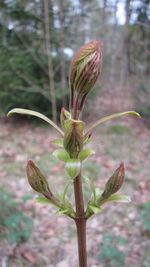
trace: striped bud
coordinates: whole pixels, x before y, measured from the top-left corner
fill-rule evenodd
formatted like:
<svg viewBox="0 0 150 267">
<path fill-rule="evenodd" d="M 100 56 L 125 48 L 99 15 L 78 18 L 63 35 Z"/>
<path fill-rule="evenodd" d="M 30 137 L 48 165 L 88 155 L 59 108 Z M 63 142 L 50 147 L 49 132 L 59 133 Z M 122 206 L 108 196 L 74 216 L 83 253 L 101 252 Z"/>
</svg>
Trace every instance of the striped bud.
<svg viewBox="0 0 150 267">
<path fill-rule="evenodd" d="M 26 170 L 28 181 L 30 185 L 32 188 L 33 189 L 38 192 L 43 194 L 50 193 L 50 191 L 48 183 L 45 177 L 41 172 L 39 168 L 34 164 L 32 160 L 28 160 L 26 168 Z"/>
<path fill-rule="evenodd" d="M 64 135 L 64 147 L 66 151 L 67 151 L 71 158 L 77 158 L 78 155 L 81 150 L 82 150 L 83 146 L 84 137 L 83 132 L 83 127 L 84 129 L 83 123 L 82 121 L 70 120 L 68 122 L 67 128 Z"/>
<path fill-rule="evenodd" d="M 101 49 L 102 45 L 99 41 L 94 40 L 86 44 L 77 51 L 72 60 L 70 68 L 70 82 L 71 90 L 74 91 L 76 90 L 79 94 L 84 95 L 88 93 L 92 88 L 96 82 L 100 72 L 102 60 L 102 53 Z"/>
<path fill-rule="evenodd" d="M 63 107 L 61 109 L 60 117 L 60 121 L 62 129 L 65 129 L 65 121 L 71 118 L 71 114 Z"/>
<path fill-rule="evenodd" d="M 120 165 L 114 173 L 110 178 L 106 184 L 105 187 L 105 189 L 102 195 L 103 198 L 107 198 L 111 195 L 117 192 L 121 187 L 124 181 L 125 172 L 124 169 L 124 165 L 122 162 Z"/>
</svg>

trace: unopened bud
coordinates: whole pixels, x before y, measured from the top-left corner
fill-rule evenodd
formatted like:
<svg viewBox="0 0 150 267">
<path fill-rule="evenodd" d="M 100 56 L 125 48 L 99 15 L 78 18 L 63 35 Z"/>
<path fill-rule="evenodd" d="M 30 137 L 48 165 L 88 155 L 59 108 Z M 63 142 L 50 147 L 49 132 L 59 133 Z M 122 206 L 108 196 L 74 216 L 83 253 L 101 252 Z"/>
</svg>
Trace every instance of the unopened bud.
<svg viewBox="0 0 150 267">
<path fill-rule="evenodd" d="M 71 116 L 70 112 L 69 112 L 63 107 L 62 107 L 60 115 L 60 121 L 62 129 L 65 129 L 65 122 L 66 120 L 71 118 Z"/>
<path fill-rule="evenodd" d="M 34 164 L 32 160 L 28 160 L 26 168 L 27 175 L 28 181 L 30 185 L 32 188 L 33 189 L 38 192 L 43 194 L 50 193 L 50 191 L 48 183 L 45 177 L 41 172 L 39 168 Z"/>
<path fill-rule="evenodd" d="M 99 76 L 102 62 L 102 49 L 101 51 L 102 46 L 100 42 L 96 40 L 95 40 L 86 44 L 77 51 L 72 60 L 70 68 L 70 84 L 72 91 L 76 90 L 79 94 L 84 95 L 88 93 L 92 88 L 96 82 L 98 77 Z"/>
<path fill-rule="evenodd" d="M 102 195 L 103 198 L 107 198 L 111 195 L 117 192 L 121 187 L 124 181 L 125 172 L 124 169 L 124 165 L 122 162 L 120 165 L 114 173 L 110 178 L 106 184 L 105 189 Z"/>
<path fill-rule="evenodd" d="M 70 120 L 70 124 L 68 126 L 68 130 L 67 128 L 64 137 L 64 147 L 66 151 L 67 151 L 71 158 L 77 158 L 78 155 L 81 150 L 82 150 L 83 146 L 84 137 L 83 134 L 83 123 L 82 121 Z"/>
</svg>

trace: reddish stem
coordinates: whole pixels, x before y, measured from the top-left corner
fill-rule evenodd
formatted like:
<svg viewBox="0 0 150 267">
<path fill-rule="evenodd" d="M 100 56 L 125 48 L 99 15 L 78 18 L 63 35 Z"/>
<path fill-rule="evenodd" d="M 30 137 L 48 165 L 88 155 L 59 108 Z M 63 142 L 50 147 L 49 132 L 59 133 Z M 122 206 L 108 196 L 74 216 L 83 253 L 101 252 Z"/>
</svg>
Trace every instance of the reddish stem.
<svg viewBox="0 0 150 267">
<path fill-rule="evenodd" d="M 80 113 L 82 111 L 85 101 L 87 94 L 88 93 L 84 94 L 81 100 L 81 102 L 79 107 Z"/>
<path fill-rule="evenodd" d="M 81 174 L 80 174 L 75 178 L 74 183 L 74 191 L 75 197 L 76 215 L 75 221 L 76 223 L 77 231 L 78 247 L 79 263 L 79 267 L 87 267 L 87 259 L 86 240 L 86 221 L 84 209 L 84 201 L 83 196 L 82 185 Z"/>
<path fill-rule="evenodd" d="M 70 113 L 73 109 L 74 101 L 74 90 L 72 85 L 71 87 L 70 98 L 69 109 L 70 107 Z"/>
<path fill-rule="evenodd" d="M 75 100 L 74 109 L 74 117 L 73 115 L 74 120 L 77 120 L 78 118 L 78 105 L 79 99 L 79 95 L 78 93 Z"/>
</svg>

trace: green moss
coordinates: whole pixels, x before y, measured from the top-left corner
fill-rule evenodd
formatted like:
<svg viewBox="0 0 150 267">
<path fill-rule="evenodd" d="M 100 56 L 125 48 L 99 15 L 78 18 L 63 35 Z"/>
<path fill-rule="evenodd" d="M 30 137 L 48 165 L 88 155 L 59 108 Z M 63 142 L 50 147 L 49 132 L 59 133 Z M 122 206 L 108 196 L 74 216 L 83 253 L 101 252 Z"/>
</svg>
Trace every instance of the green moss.
<svg viewBox="0 0 150 267">
<path fill-rule="evenodd" d="M 112 236 L 114 235 L 108 234 L 104 234 L 100 250 L 99 259 L 103 262 L 103 266 L 106 267 L 116 267 L 125 266 L 125 253 L 119 250 L 118 245 L 125 245 L 127 240 L 122 237 Z"/>
<path fill-rule="evenodd" d="M 21 242 L 28 240 L 32 232 L 32 219 L 25 215 L 18 203 L 15 201 L 10 193 L 0 188 L 0 204 L 1 202 L 0 209 L 0 215 L 1 213 L 0 220 L 0 229 L 2 229 L 1 233 L 0 234 L 0 239 L 6 239 L 11 243 L 19 244 Z"/>
</svg>

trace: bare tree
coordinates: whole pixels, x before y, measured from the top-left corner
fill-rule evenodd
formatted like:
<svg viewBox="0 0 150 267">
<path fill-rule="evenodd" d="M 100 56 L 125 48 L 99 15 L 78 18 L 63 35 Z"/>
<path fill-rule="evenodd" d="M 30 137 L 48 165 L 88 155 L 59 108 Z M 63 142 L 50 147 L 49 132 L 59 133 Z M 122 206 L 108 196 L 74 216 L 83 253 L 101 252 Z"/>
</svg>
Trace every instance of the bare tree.
<svg viewBox="0 0 150 267">
<path fill-rule="evenodd" d="M 130 61 L 130 41 L 129 26 L 131 13 L 130 6 L 131 0 L 126 0 L 125 7 L 126 18 L 125 21 L 124 38 L 123 42 L 122 57 L 122 63 L 120 75 L 120 88 L 122 88 L 124 83 L 127 81 L 128 74 L 131 72 Z"/>
<path fill-rule="evenodd" d="M 49 10 L 49 0 L 44 0 L 44 13 L 45 27 L 45 31 L 46 49 L 48 61 L 48 67 L 49 85 L 51 99 L 52 111 L 52 118 L 55 123 L 57 120 L 57 113 L 56 98 L 55 91 L 54 76 L 53 65 L 51 53 L 51 46 L 50 31 L 50 27 Z"/>
<path fill-rule="evenodd" d="M 118 0 L 116 0 L 114 6 L 114 20 L 112 32 L 112 51 L 111 66 L 110 74 L 112 86 L 114 84 L 115 80 L 116 65 L 117 53 L 118 52 L 116 48 L 117 44 L 117 14 Z"/>
<path fill-rule="evenodd" d="M 60 55 L 60 59 L 61 75 L 61 89 L 63 93 L 62 103 L 64 107 L 66 103 L 66 101 L 64 93 L 66 89 L 66 68 L 64 52 L 65 43 L 64 32 L 64 4 L 62 0 L 60 0 L 58 1 L 59 7 L 59 14 L 60 28 L 59 43 Z"/>
</svg>

